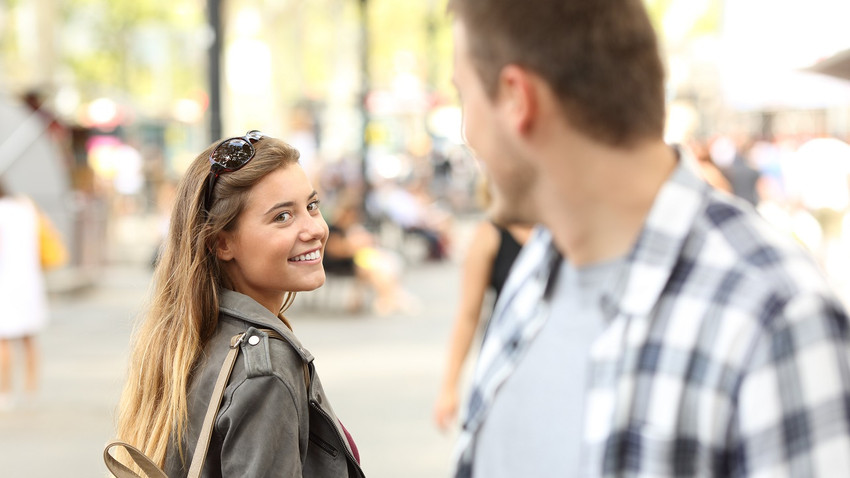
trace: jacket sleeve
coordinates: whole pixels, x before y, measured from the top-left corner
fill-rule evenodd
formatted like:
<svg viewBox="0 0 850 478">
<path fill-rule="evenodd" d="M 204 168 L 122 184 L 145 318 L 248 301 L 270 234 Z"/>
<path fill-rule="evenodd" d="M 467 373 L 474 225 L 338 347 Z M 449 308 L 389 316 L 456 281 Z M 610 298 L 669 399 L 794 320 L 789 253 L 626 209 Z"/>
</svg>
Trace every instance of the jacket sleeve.
<svg viewBox="0 0 850 478">
<path fill-rule="evenodd" d="M 222 444 L 221 453 L 221 476 L 240 476 L 288 478 L 302 476 L 299 441 L 299 409 L 290 385 L 277 375 L 265 375 L 246 379 L 235 390 L 229 403 L 220 411 L 216 429 Z"/>
</svg>

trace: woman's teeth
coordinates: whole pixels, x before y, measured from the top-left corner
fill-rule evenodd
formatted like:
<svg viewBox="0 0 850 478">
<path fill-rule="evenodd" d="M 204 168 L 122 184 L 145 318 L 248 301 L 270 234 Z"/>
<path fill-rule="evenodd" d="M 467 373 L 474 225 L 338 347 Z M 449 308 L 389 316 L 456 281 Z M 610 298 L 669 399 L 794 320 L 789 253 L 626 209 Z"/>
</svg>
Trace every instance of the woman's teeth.
<svg viewBox="0 0 850 478">
<path fill-rule="evenodd" d="M 302 261 L 309 261 L 319 259 L 320 255 L 319 251 L 315 251 L 307 254 L 302 254 L 291 259 L 289 260 L 295 262 Z"/>
</svg>

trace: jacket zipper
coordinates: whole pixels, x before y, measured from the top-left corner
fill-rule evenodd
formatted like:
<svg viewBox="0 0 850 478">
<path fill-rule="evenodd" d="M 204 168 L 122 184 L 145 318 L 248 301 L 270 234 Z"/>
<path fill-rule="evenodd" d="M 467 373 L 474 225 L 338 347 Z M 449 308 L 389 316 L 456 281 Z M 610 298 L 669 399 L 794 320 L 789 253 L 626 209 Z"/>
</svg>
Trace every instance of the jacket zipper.
<svg viewBox="0 0 850 478">
<path fill-rule="evenodd" d="M 319 435 L 314 433 L 310 433 L 309 439 L 311 443 L 316 445 L 323 450 L 329 455 L 335 457 L 339 454 L 338 450 L 328 443 L 322 439 Z"/>
</svg>

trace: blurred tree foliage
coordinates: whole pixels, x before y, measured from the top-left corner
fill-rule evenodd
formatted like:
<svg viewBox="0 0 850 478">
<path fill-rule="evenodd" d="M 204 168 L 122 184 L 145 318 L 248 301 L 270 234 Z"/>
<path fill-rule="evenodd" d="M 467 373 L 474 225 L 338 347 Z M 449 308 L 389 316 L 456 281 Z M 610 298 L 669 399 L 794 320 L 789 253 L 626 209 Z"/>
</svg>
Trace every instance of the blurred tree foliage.
<svg viewBox="0 0 850 478">
<path fill-rule="evenodd" d="M 163 109 L 176 98 L 195 97 L 207 88 L 206 51 L 211 36 L 206 25 L 206 0 L 54 0 L 56 58 L 61 64 L 56 70 L 61 81 L 73 83 L 84 102 L 103 95 L 132 97 L 149 109 Z M 222 0 L 224 17 L 230 27 L 242 8 L 254 8 L 262 17 L 261 38 L 268 43 L 272 55 L 273 87 L 279 90 L 281 98 L 325 98 L 345 88 L 355 96 L 359 84 L 356 78 L 340 78 L 359 71 L 359 0 Z M 369 48 L 371 84 L 374 88 L 389 88 L 400 70 L 417 75 L 428 89 L 452 96 L 450 18 L 445 12 L 446 0 L 368 0 Z M 686 36 L 690 38 L 716 33 L 722 25 L 723 0 L 701 0 L 684 7 L 682 0 L 644 0 L 658 31 L 664 31 L 664 24 L 681 8 L 699 9 L 699 13 L 688 20 Z M 10 66 L 39 60 L 22 57 L 13 11 L 29 4 L 27 0 L 6 0 L 0 9 L 0 50 L 6 79 L 15 76 Z"/>
<path fill-rule="evenodd" d="M 416 58 L 415 72 L 424 80 L 431 80 L 435 89 L 442 90 L 450 87 L 452 47 L 450 25 L 450 19 L 445 12 L 446 0 L 411 1 L 371 0 L 371 17 L 370 22 L 374 27 L 371 33 L 374 81 L 380 84 L 386 84 L 392 81 L 392 76 L 400 67 L 398 63 L 403 60 L 398 57 L 399 52 L 411 52 Z"/>
<path fill-rule="evenodd" d="M 155 108 L 166 108 L 169 99 L 187 96 L 203 88 L 205 76 L 197 70 L 202 67 L 203 51 L 192 51 L 203 38 L 204 12 L 197 8 L 197 3 L 184 0 L 65 0 L 60 3 L 58 14 L 66 43 L 60 47 L 63 62 L 72 71 L 75 85 L 85 99 L 107 94 L 114 96 L 130 95 Z"/>
<path fill-rule="evenodd" d="M 688 25 L 681 26 L 686 30 L 685 37 L 689 39 L 693 39 L 701 36 L 717 34 L 722 26 L 723 0 L 643 0 L 657 31 L 663 34 L 666 22 L 688 21 Z M 678 9 L 686 9 L 695 14 L 681 20 L 678 15 L 675 19 L 671 16 L 679 13 Z"/>
<path fill-rule="evenodd" d="M 289 97 L 325 97 L 339 93 L 333 89 L 340 87 L 340 75 L 349 72 L 361 73 L 359 63 L 360 21 L 359 0 L 320 0 L 280 2 L 268 0 L 259 7 L 264 16 L 269 42 L 275 62 L 277 87 L 284 89 Z M 388 88 L 398 70 L 400 58 L 413 58 L 412 72 L 433 89 L 450 92 L 451 43 L 449 21 L 445 13 L 445 0 L 406 1 L 388 0 L 368 0 L 367 16 L 369 51 L 369 71 L 371 85 L 376 88 Z M 349 78 L 348 87 L 357 94 L 358 78 Z"/>
<path fill-rule="evenodd" d="M 150 100 L 145 105 L 164 107 L 166 99 L 190 96 L 206 88 L 206 49 L 209 39 L 205 15 L 206 2 L 194 0 L 63 0 L 56 3 L 60 41 L 58 46 L 60 59 L 83 98 L 89 99 L 104 95 L 124 95 Z M 331 88 L 338 87 L 337 77 L 345 67 L 356 70 L 359 36 L 359 0 L 258 0 L 223 0 L 224 17 L 229 27 L 241 8 L 250 7 L 257 9 L 263 18 L 263 33 L 272 51 L 275 87 L 282 89 L 285 97 L 326 96 Z M 400 52 L 410 53 L 416 60 L 414 72 L 425 81 L 433 81 L 435 89 L 450 91 L 451 40 L 444 0 L 401 2 L 393 0 L 367 0 L 372 84 L 379 87 L 388 85 L 397 71 Z M 15 50 L 14 43 L 3 41 L 4 50 Z"/>
</svg>

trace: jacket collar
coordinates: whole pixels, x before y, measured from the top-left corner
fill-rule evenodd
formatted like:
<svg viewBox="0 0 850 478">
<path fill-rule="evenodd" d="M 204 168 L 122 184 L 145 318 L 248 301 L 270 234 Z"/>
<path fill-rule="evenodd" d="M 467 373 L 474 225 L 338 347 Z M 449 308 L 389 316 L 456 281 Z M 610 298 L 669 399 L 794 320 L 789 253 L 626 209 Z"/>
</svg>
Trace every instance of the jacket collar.
<svg viewBox="0 0 850 478">
<path fill-rule="evenodd" d="M 246 295 L 228 289 L 222 288 L 219 292 L 219 303 L 220 313 L 249 322 L 258 328 L 269 328 L 276 331 L 288 341 L 306 362 L 311 362 L 313 358 L 312 354 L 303 346 L 291 330 L 285 325 L 283 321 L 253 299 Z"/>
</svg>

